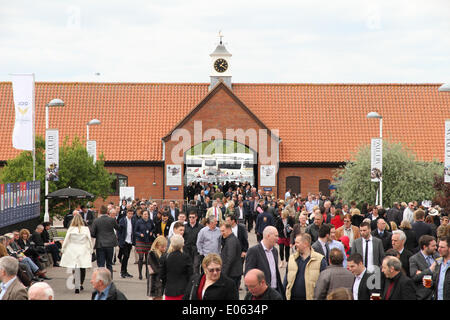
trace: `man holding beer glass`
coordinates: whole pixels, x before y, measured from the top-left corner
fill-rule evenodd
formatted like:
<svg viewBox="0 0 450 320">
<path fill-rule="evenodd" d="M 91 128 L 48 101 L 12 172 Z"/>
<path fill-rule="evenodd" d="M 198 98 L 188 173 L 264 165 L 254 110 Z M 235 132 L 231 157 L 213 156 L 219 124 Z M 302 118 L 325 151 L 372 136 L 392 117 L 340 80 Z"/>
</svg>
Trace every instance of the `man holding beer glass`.
<svg viewBox="0 0 450 320">
<path fill-rule="evenodd" d="M 450 274 L 449 269 L 450 263 L 449 236 L 444 236 L 439 239 L 438 251 L 440 255 L 430 267 L 430 271 L 423 278 L 423 286 L 427 288 L 433 288 L 434 294 L 434 299 L 439 300 L 450 300 Z"/>
</svg>

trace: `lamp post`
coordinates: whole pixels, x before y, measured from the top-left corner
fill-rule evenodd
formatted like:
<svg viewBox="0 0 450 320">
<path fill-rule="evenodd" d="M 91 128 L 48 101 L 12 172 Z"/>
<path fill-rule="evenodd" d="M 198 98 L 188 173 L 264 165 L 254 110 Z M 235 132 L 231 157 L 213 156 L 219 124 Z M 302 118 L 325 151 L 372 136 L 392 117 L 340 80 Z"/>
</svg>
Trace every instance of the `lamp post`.
<svg viewBox="0 0 450 320">
<path fill-rule="evenodd" d="M 50 129 L 49 128 L 49 108 L 52 107 L 62 107 L 64 106 L 64 102 L 60 99 L 52 99 L 46 106 L 45 112 L 46 122 L 46 130 Z M 45 199 L 45 207 L 44 222 L 49 222 L 49 216 L 48 199 Z M 45 178 L 45 196 L 49 195 L 48 194 L 48 181 L 45 174 L 44 180 Z M 47 170 L 47 169 L 48 168 L 44 169 Z"/>
<path fill-rule="evenodd" d="M 382 116 L 376 112 L 371 112 L 367 114 L 367 118 L 370 119 L 379 119 L 379 123 L 380 139 L 382 139 Z M 382 205 L 382 175 L 379 180 L 379 203 L 381 207 Z"/>
<path fill-rule="evenodd" d="M 90 120 L 87 124 L 87 141 L 89 141 L 89 126 L 94 125 L 100 125 L 101 123 L 101 121 L 97 119 L 94 119 Z"/>
</svg>

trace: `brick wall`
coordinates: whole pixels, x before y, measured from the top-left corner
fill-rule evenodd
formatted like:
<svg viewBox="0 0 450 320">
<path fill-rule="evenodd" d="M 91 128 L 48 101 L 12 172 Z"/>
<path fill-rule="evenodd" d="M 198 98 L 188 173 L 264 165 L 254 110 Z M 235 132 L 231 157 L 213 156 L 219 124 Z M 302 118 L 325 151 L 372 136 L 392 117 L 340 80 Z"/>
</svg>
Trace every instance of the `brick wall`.
<svg viewBox="0 0 450 320">
<path fill-rule="evenodd" d="M 329 179 L 331 182 L 334 172 L 338 168 L 316 168 L 304 167 L 300 168 L 296 167 L 290 168 L 279 168 L 279 193 L 278 197 L 284 197 L 284 193 L 286 192 L 286 178 L 289 176 L 299 176 L 301 179 L 301 183 L 300 187 L 302 196 L 306 196 L 308 192 L 317 193 L 319 192 L 319 179 Z"/>
</svg>

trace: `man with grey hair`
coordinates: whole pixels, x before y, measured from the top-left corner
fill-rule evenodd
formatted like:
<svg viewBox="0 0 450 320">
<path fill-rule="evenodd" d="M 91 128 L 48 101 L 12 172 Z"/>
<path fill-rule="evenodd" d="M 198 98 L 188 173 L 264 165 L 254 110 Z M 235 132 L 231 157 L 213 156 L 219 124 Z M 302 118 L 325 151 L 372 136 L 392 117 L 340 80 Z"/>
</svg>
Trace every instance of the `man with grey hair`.
<svg viewBox="0 0 450 320">
<path fill-rule="evenodd" d="M 401 230 L 394 230 L 392 234 L 391 240 L 392 242 L 392 248 L 398 252 L 399 252 L 400 256 L 400 260 L 402 264 L 402 268 L 407 276 L 408 274 L 409 276 L 409 258 L 414 255 L 413 254 L 413 253 L 405 248 L 406 237 L 405 233 Z"/>
<path fill-rule="evenodd" d="M 217 226 L 217 220 L 214 215 L 211 215 L 206 218 L 206 226 L 201 229 L 198 234 L 197 238 L 196 247 L 197 245 L 197 250 L 200 256 L 199 259 L 201 266 L 203 259 L 207 254 L 211 253 L 215 253 L 220 255 L 219 246 L 219 241 L 221 234 L 220 230 Z"/>
<path fill-rule="evenodd" d="M 19 262 L 13 257 L 9 256 L 5 256 L 0 259 L 0 300 L 27 300 L 28 298 L 27 292 L 25 286 L 21 283 L 17 277 L 17 274 L 19 266 Z"/>
<path fill-rule="evenodd" d="M 100 268 L 95 268 L 92 273 L 91 284 L 95 290 L 92 294 L 91 300 L 127 300 L 126 296 L 118 289 L 112 281 L 111 272 L 106 268 L 102 267 Z"/>
<path fill-rule="evenodd" d="M 223 218 L 221 207 L 220 209 L 218 205 L 218 199 L 214 200 L 211 207 L 207 210 L 206 217 L 207 218 L 210 216 L 214 216 L 219 223 L 219 226 L 222 222 Z"/>
<path fill-rule="evenodd" d="M 36 227 L 36 228 L 31 237 L 30 241 L 35 243 L 36 248 L 39 254 L 40 253 L 51 253 L 53 260 L 53 267 L 59 267 L 58 262 L 61 258 L 60 256 L 59 249 L 56 244 L 52 243 L 44 243 L 44 238 L 43 240 L 42 234 L 44 230 L 44 226 L 40 224 Z"/>
<path fill-rule="evenodd" d="M 414 282 L 404 274 L 401 270 L 402 265 L 399 259 L 395 257 L 390 256 L 386 256 L 383 261 L 382 266 L 382 271 L 386 277 L 383 289 L 382 298 L 384 300 L 416 300 L 416 292 Z"/>
<path fill-rule="evenodd" d="M 28 290 L 28 299 L 31 300 L 54 300 L 54 292 L 53 290 L 48 283 L 44 282 L 40 282 L 33 284 Z"/>
</svg>

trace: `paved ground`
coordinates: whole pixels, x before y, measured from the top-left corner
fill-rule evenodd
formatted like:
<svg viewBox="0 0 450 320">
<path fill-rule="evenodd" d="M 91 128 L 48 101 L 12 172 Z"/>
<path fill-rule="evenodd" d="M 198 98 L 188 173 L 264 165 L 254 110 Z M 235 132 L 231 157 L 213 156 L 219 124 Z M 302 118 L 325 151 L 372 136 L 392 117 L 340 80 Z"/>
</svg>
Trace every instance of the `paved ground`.
<svg viewBox="0 0 450 320">
<path fill-rule="evenodd" d="M 65 268 L 59 267 L 55 268 L 51 266 L 47 268 L 47 275 L 53 279 L 47 281 L 54 290 L 55 292 L 55 298 L 58 300 L 90 300 L 93 289 L 90 281 L 92 273 L 92 269 L 87 269 L 86 274 L 86 279 L 84 285 L 84 290 L 79 294 L 75 294 L 73 289 L 68 289 L 66 282 L 71 282 L 69 278 L 72 274 Z M 134 258 L 133 253 L 130 257 L 127 271 L 135 277 L 123 279 L 120 276 L 120 263 L 117 261 L 113 268 L 114 272 L 113 279 L 118 288 L 131 300 L 147 300 L 146 291 L 147 286 L 145 276 L 143 280 L 138 280 L 138 271 L 137 264 L 134 264 Z M 254 231 L 249 234 L 249 243 L 251 247 L 257 243 Z M 243 278 L 241 282 L 240 299 L 242 300 L 245 295 L 244 283 Z M 285 268 L 280 269 L 282 278 L 284 277 Z M 96 267 L 96 263 L 94 262 L 92 267 Z"/>
</svg>

